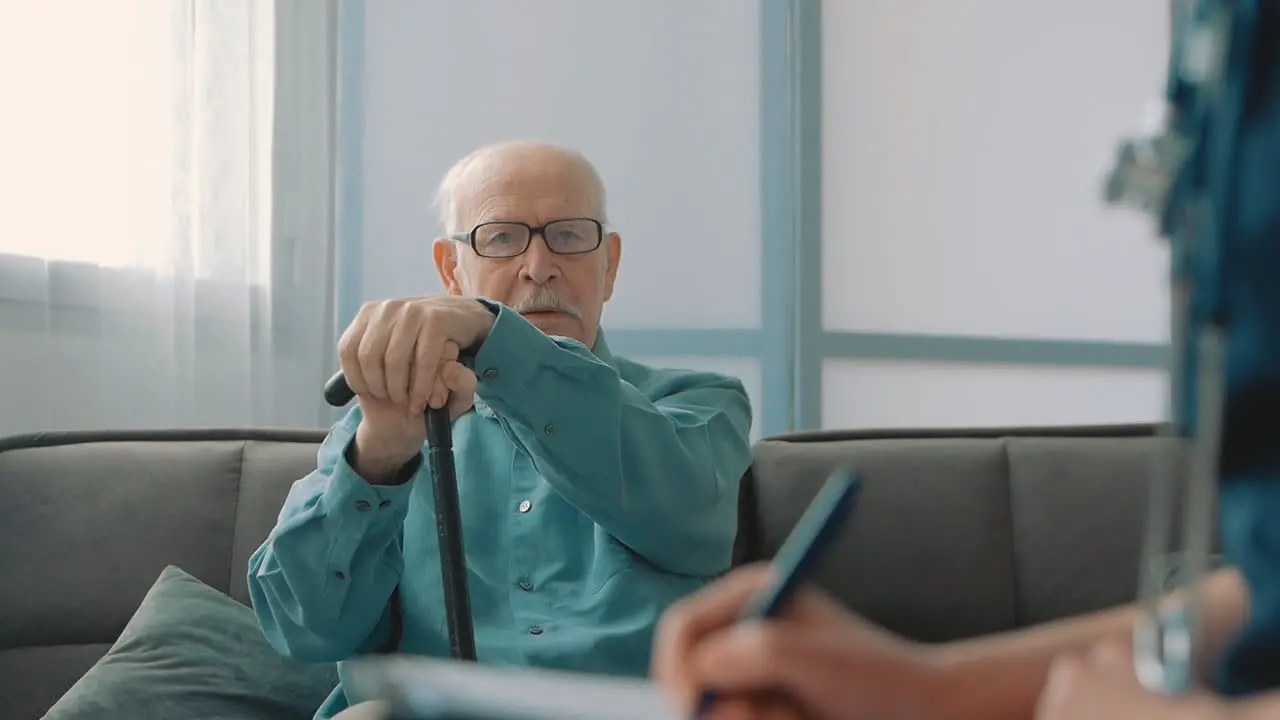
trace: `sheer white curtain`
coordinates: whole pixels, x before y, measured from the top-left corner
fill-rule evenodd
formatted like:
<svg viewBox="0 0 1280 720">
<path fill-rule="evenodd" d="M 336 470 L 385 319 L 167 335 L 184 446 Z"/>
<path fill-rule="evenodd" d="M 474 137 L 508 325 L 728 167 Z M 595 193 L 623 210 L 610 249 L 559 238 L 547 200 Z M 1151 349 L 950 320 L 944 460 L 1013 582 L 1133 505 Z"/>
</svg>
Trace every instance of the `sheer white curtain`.
<svg viewBox="0 0 1280 720">
<path fill-rule="evenodd" d="M 331 304 L 334 18 L 333 2 L 312 0 L 5 0 L 0 1 L 0 84 L 7 108 L 0 117 L 0 434 L 49 430 L 262 425 L 319 427 L 329 420 L 319 392 L 334 357 Z"/>
</svg>

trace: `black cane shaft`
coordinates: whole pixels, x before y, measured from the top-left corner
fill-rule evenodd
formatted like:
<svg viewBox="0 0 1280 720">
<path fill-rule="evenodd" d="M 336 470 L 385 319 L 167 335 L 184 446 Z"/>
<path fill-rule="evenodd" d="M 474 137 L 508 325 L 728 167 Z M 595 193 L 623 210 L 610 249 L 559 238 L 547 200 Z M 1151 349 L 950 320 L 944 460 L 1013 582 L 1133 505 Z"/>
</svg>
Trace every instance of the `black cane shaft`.
<svg viewBox="0 0 1280 720">
<path fill-rule="evenodd" d="M 426 427 L 429 468 L 432 476 L 443 594 L 451 654 L 455 660 L 476 661 L 473 619 L 467 577 L 459 497 L 453 451 L 450 416 L 447 408 L 429 409 L 423 414 Z M 343 407 L 353 399 L 354 395 L 343 374 L 339 371 L 325 384 L 324 398 L 332 407 Z"/>
<path fill-rule="evenodd" d="M 428 409 L 426 413 L 428 444 L 428 460 L 434 485 L 435 515 L 440 555 L 442 583 L 451 654 L 455 660 L 476 661 L 473 620 L 467 578 L 459 498 L 451 435 L 451 422 L 447 408 Z"/>
</svg>

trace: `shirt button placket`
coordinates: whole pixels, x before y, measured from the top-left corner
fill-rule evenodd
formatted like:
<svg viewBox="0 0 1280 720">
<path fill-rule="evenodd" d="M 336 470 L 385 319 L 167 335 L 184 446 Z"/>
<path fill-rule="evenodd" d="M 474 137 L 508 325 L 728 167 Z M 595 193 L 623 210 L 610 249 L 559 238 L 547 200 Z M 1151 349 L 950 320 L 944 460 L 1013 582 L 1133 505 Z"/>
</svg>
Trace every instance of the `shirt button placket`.
<svg viewBox="0 0 1280 720">
<path fill-rule="evenodd" d="M 526 576 L 518 581 L 518 585 L 523 591 L 528 592 L 532 591 L 533 585 L 531 581 Z M 529 512 L 532 506 L 531 500 L 526 499 L 521 501 L 517 507 L 518 512 L 522 514 Z"/>
<path fill-rule="evenodd" d="M 537 542 L 532 534 L 536 532 L 536 519 L 531 515 L 534 505 L 531 495 L 536 485 L 536 474 L 526 456 L 517 454 L 513 467 L 514 481 L 512 489 L 515 493 L 512 522 L 513 540 L 512 569 L 515 575 L 512 579 L 514 595 L 511 600 L 516 617 L 524 620 L 526 634 L 535 636 L 543 633 L 543 628 L 531 622 L 542 618 L 546 612 L 540 597 L 535 593 L 535 575 L 538 565 Z"/>
</svg>

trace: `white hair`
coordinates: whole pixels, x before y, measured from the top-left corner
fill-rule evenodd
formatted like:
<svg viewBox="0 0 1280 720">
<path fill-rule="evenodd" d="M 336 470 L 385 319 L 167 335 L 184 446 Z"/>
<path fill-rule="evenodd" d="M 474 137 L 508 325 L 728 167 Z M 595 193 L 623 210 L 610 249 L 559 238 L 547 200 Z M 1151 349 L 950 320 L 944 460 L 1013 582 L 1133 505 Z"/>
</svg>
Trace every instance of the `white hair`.
<svg viewBox="0 0 1280 720">
<path fill-rule="evenodd" d="M 556 153 L 578 164 L 588 173 L 601 215 L 598 219 L 602 224 L 607 224 L 606 193 L 603 181 L 593 164 L 581 153 L 572 149 L 548 143 L 528 141 L 506 141 L 481 147 L 462 158 L 446 172 L 437 190 L 435 202 L 446 235 L 453 236 L 470 230 L 461 226 L 461 217 L 457 197 L 461 183 L 475 165 L 496 155 L 515 150 L 538 150 Z"/>
</svg>

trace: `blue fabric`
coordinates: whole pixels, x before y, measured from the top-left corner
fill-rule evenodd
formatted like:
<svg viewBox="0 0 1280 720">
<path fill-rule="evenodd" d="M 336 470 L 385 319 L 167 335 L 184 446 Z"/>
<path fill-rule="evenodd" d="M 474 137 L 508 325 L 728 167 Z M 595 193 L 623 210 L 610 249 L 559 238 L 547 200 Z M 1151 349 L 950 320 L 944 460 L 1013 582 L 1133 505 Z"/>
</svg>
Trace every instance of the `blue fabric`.
<svg viewBox="0 0 1280 720">
<path fill-rule="evenodd" d="M 1228 76 L 1219 113 L 1210 119 L 1208 180 L 1218 191 L 1214 217 L 1220 234 L 1205 247 L 1220 250 L 1220 295 L 1214 295 L 1227 329 L 1227 366 L 1221 455 L 1219 513 L 1223 552 L 1229 563 L 1239 567 L 1250 587 L 1250 617 L 1216 670 L 1216 684 L 1225 694 L 1240 695 L 1280 687 L 1280 444 L 1276 438 L 1280 420 L 1280 3 L 1255 0 L 1233 6 L 1235 37 L 1243 39 L 1245 27 L 1257 34 Z M 1233 122 L 1231 111 L 1239 111 L 1238 125 Z"/>
<path fill-rule="evenodd" d="M 639 676 L 647 671 L 653 629 L 664 608 L 730 569 L 736 529 L 739 480 L 751 462 L 749 402 L 740 381 L 712 373 L 652 369 L 611 355 L 602 336 L 593 353 L 576 341 L 546 336 L 516 313 L 503 307 L 474 361 L 479 385 L 475 410 L 456 420 L 453 433 L 478 658 L 481 663 Z M 403 597 L 403 653 L 448 657 L 430 477 L 424 466 L 402 486 L 372 486 L 360 479 L 343 458 L 361 417 L 356 408 L 334 427 L 318 453 L 318 469 L 293 485 L 274 531 L 249 561 L 248 581 L 254 608 L 268 641 L 282 653 L 306 661 L 341 661 L 382 646 L 388 634 L 388 598 L 398 583 Z M 325 717 L 366 698 L 347 697 L 340 684 L 317 717 Z"/>
</svg>

